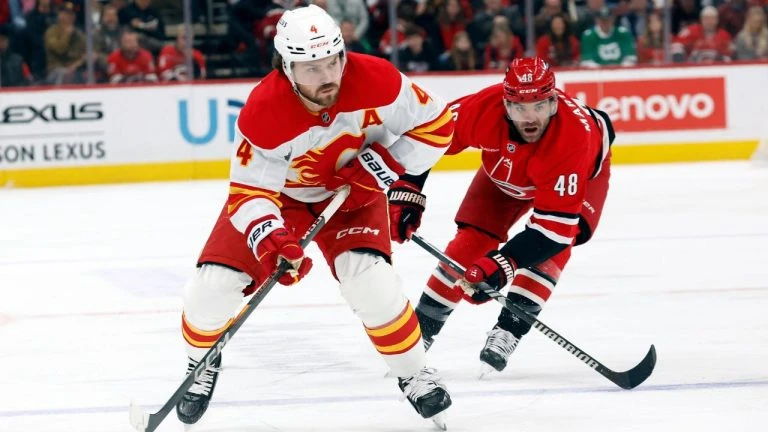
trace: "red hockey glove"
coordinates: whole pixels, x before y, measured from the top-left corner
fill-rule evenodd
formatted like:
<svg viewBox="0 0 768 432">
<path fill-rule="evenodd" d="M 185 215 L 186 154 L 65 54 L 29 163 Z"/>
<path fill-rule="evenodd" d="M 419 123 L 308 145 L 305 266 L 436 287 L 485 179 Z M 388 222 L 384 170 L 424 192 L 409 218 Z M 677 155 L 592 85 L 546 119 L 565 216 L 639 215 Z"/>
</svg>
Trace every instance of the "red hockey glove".
<svg viewBox="0 0 768 432">
<path fill-rule="evenodd" d="M 420 226 L 422 214 L 424 212 L 426 203 L 426 196 L 422 194 L 418 187 L 406 181 L 398 180 L 388 190 L 389 206 L 390 228 L 391 239 L 401 244 L 410 237 Z"/>
<path fill-rule="evenodd" d="M 371 146 L 359 153 L 357 157 L 339 169 L 336 173 L 327 183 L 325 187 L 329 190 L 335 190 L 348 183 L 351 187 L 351 191 L 349 196 L 340 207 L 340 211 L 346 212 L 370 205 L 382 191 L 395 182 L 404 172 L 403 168 L 380 143 L 373 143 Z"/>
<path fill-rule="evenodd" d="M 285 260 L 292 266 L 278 278 L 278 282 L 283 285 L 293 285 L 303 278 L 312 268 L 312 258 L 306 257 L 295 236 L 282 226 L 282 225 L 275 215 L 269 215 L 252 223 L 248 234 L 248 245 L 255 254 L 257 259 L 262 265 L 267 266 L 269 274 L 275 271 L 281 260 Z"/>
<path fill-rule="evenodd" d="M 487 302 L 490 298 L 484 293 L 475 289 L 474 286 L 483 281 L 498 291 L 513 279 L 516 266 L 512 260 L 504 256 L 497 250 L 493 250 L 481 258 L 475 261 L 465 272 L 462 279 L 457 282 L 464 292 L 463 296 L 468 301 L 475 304 L 479 304 Z"/>
</svg>

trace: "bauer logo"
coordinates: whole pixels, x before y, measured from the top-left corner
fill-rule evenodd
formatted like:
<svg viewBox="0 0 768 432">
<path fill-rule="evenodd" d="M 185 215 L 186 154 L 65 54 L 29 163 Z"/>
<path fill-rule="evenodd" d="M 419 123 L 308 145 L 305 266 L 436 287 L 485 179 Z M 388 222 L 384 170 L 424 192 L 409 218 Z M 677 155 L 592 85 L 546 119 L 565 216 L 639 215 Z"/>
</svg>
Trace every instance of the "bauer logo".
<svg viewBox="0 0 768 432">
<path fill-rule="evenodd" d="M 725 83 L 721 76 L 712 78 L 586 82 L 571 82 L 565 84 L 564 89 L 571 95 L 583 101 L 588 105 L 608 113 L 617 131 L 637 132 L 677 130 L 717 129 L 726 127 Z"/>
<path fill-rule="evenodd" d="M 186 142 L 195 145 L 206 145 L 215 139 L 219 131 L 219 106 L 221 101 L 214 99 L 208 99 L 205 104 L 200 101 L 196 104 L 182 98 L 178 103 L 178 117 L 179 131 Z M 225 122 L 227 129 L 226 141 L 230 143 L 234 141 L 236 119 L 244 103 L 238 100 L 227 99 L 225 103 L 226 107 L 226 117 Z"/>
</svg>

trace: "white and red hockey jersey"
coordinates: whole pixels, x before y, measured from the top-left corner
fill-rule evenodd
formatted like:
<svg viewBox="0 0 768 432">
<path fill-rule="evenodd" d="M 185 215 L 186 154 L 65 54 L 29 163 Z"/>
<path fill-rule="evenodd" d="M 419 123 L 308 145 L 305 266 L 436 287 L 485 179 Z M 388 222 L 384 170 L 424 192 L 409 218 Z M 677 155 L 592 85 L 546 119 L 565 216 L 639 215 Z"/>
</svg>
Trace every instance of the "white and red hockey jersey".
<svg viewBox="0 0 768 432">
<path fill-rule="evenodd" d="M 371 56 L 349 53 L 336 104 L 319 112 L 310 112 L 294 93 L 290 82 L 280 71 L 273 71 L 253 89 L 237 120 L 237 135 L 231 162 L 231 178 L 228 210 L 233 226 L 244 233 L 252 221 L 271 214 L 281 219 L 278 199 L 281 193 L 302 202 L 319 202 L 333 195 L 324 186 L 337 169 L 354 158 L 361 149 L 374 142 L 383 144 L 409 174 L 418 175 L 432 167 L 447 149 L 451 141 L 454 125 L 452 114 L 446 103 L 413 83 L 388 62 Z"/>
</svg>

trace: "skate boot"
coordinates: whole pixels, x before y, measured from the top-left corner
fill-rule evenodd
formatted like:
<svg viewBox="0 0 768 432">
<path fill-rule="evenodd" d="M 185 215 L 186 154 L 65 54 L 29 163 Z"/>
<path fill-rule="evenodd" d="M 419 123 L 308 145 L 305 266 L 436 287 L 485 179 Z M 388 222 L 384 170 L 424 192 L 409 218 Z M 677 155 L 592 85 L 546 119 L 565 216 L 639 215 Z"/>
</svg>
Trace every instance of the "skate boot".
<svg viewBox="0 0 768 432">
<path fill-rule="evenodd" d="M 450 406 L 452 402 L 446 388 L 442 383 L 435 369 L 424 367 L 414 375 L 408 378 L 398 378 L 398 384 L 405 397 L 422 417 L 428 419 L 432 419 L 439 428 L 446 430 L 444 418 L 440 414 Z"/>
<path fill-rule="evenodd" d="M 205 369 L 201 375 L 184 395 L 182 399 L 176 406 L 177 417 L 182 423 L 189 424 L 194 424 L 201 418 L 207 409 L 215 387 L 220 370 L 221 358 L 221 353 L 214 360 L 209 367 Z M 198 362 L 190 358 L 188 364 L 187 375 L 193 371 Z"/>
<path fill-rule="evenodd" d="M 489 333 L 484 347 L 480 353 L 480 360 L 485 364 L 500 372 L 506 367 L 508 359 L 514 351 L 518 344 L 520 339 L 508 331 L 500 328 L 497 324 Z M 486 368 L 481 375 L 481 377 L 487 374 L 490 370 Z"/>
<path fill-rule="evenodd" d="M 494 371 L 502 371 L 506 366 L 509 358 L 516 348 L 523 336 L 529 332 L 531 326 L 519 318 L 506 308 L 503 308 L 499 316 L 497 323 L 489 333 L 485 345 L 480 354 L 480 359 L 483 365 L 480 378 Z M 520 308 L 532 315 L 537 317 L 542 309 L 540 305 L 517 293 L 511 292 L 507 294 L 507 298 Z"/>
</svg>

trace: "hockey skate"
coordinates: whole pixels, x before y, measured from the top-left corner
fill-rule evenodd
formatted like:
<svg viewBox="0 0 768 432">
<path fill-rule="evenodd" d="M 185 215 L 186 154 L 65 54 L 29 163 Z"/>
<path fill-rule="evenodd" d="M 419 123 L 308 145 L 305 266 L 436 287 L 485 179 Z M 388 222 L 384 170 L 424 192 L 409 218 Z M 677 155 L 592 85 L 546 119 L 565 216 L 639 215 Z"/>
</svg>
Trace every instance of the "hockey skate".
<svg viewBox="0 0 768 432">
<path fill-rule="evenodd" d="M 495 370 L 500 372 L 506 367 L 508 359 L 517 347 L 520 339 L 510 332 L 499 327 L 495 326 L 489 333 L 484 347 L 480 353 L 480 359 L 482 363 L 482 370 L 480 376 L 481 379 Z"/>
<path fill-rule="evenodd" d="M 452 403 L 450 396 L 437 373 L 435 369 L 424 367 L 416 374 L 408 378 L 398 378 L 398 384 L 404 396 L 411 404 L 414 408 L 423 418 L 432 420 L 437 426 L 443 430 L 447 429 L 445 421 L 444 412 Z"/>
<path fill-rule="evenodd" d="M 205 369 L 198 379 L 193 384 L 176 406 L 177 417 L 182 423 L 189 424 L 195 424 L 203 415 L 207 409 L 215 387 L 220 370 L 221 358 L 221 354 L 214 359 L 209 367 Z M 193 371 L 199 362 L 189 358 L 187 375 Z"/>
</svg>

